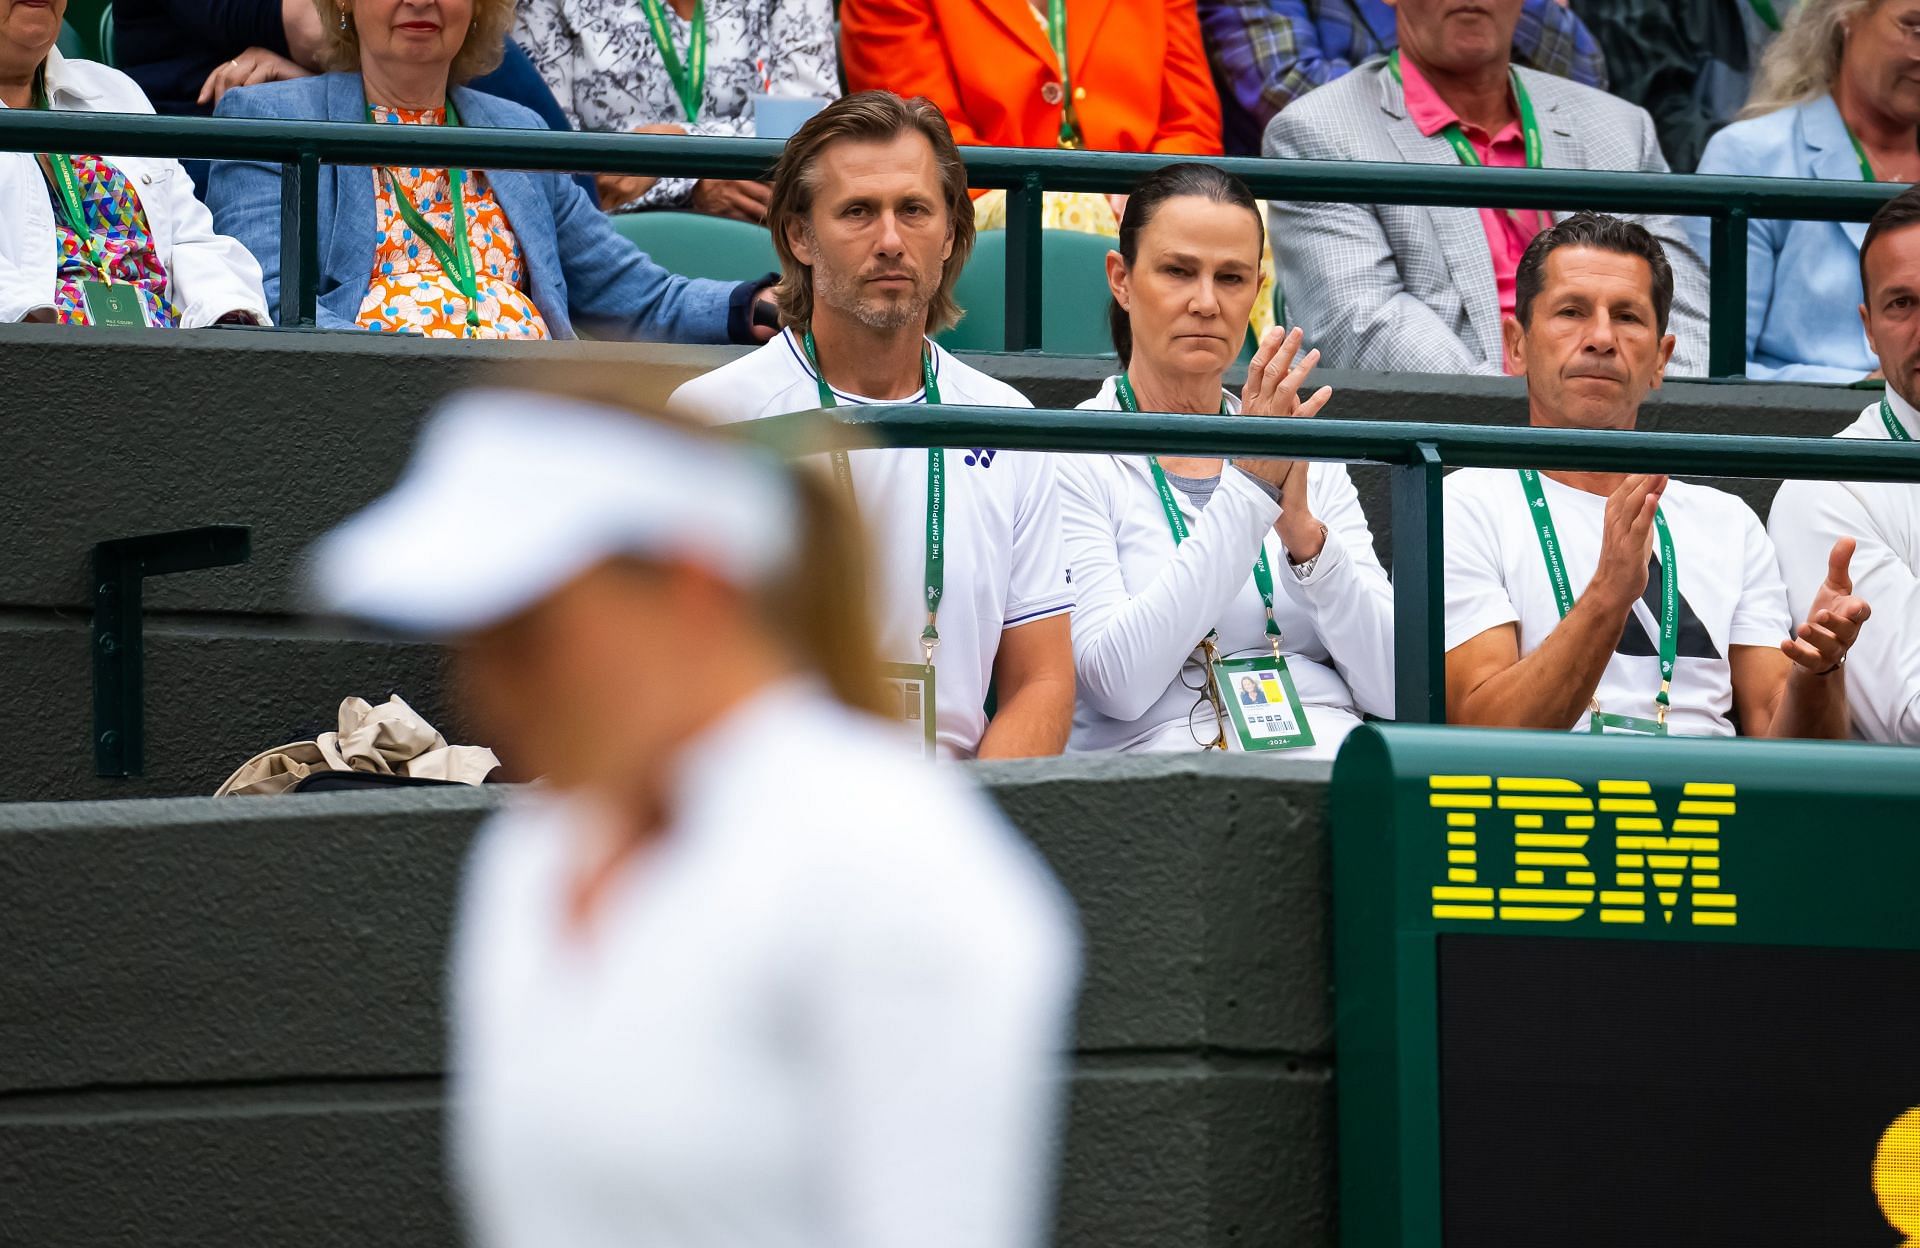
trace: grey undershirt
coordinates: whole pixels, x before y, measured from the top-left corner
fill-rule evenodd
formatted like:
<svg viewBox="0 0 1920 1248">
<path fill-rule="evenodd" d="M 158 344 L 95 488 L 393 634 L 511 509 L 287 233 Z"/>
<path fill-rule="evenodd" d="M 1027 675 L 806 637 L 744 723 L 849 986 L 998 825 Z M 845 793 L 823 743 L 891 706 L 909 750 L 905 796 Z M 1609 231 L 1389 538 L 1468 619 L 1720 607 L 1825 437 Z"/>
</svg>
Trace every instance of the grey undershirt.
<svg viewBox="0 0 1920 1248">
<path fill-rule="evenodd" d="M 1204 510 L 1220 483 L 1221 477 L 1217 475 L 1208 477 L 1189 477 L 1166 472 L 1168 483 L 1186 496 L 1196 510 Z M 1279 497 L 1279 488 L 1251 474 L 1243 474 L 1249 481 L 1277 502 Z"/>
</svg>

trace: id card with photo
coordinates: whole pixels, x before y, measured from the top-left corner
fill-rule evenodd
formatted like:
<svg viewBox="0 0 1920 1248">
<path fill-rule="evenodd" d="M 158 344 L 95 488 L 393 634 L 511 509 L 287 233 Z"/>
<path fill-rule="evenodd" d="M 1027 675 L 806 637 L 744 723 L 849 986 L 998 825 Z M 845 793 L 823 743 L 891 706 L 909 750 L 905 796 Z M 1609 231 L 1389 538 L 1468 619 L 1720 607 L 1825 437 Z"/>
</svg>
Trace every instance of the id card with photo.
<svg viewBox="0 0 1920 1248">
<path fill-rule="evenodd" d="M 1316 744 L 1284 659 L 1270 655 L 1216 660 L 1213 671 L 1235 731 L 1228 747 L 1249 751 L 1263 751 L 1302 748 Z"/>
<path fill-rule="evenodd" d="M 1667 726 L 1658 720 L 1601 712 L 1595 709 L 1590 716 L 1589 733 L 1596 735 L 1634 735 L 1667 736 Z"/>
<path fill-rule="evenodd" d="M 112 326 L 150 327 L 145 306 L 139 297 L 137 288 L 131 284 L 84 281 L 80 285 L 90 324 L 95 327 Z"/>
<path fill-rule="evenodd" d="M 890 713 L 901 722 L 916 745 L 923 750 L 926 758 L 936 758 L 937 739 L 935 717 L 935 670 L 932 665 L 918 664 L 886 663 L 881 665 L 883 682 L 887 691 L 887 706 Z"/>
</svg>

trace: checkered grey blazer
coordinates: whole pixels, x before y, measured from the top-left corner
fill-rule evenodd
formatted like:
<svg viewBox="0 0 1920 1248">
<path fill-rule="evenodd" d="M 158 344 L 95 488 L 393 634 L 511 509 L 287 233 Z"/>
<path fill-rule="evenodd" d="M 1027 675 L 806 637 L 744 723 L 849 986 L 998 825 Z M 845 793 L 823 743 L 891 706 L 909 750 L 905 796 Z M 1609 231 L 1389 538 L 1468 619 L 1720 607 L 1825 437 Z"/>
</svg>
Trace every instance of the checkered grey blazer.
<svg viewBox="0 0 1920 1248">
<path fill-rule="evenodd" d="M 1500 373 L 1503 359 L 1498 295 L 1486 237 L 1477 209 L 1276 202 L 1271 207 L 1272 233 L 1290 320 L 1303 327 L 1328 366 L 1442 373 Z M 1380 57 L 1290 103 L 1265 130 L 1263 152 L 1268 157 L 1455 165 L 1458 160 L 1444 136 L 1423 136 L 1406 114 L 1403 92 Z M 1667 172 L 1652 120 L 1644 110 L 1606 93 L 1530 69 L 1518 68 L 1541 125 L 1544 167 Z M 1675 273 L 1675 294 L 1670 326 L 1678 341 L 1668 372 L 1674 375 L 1706 375 L 1708 274 L 1676 216 L 1636 217 L 1661 240 Z"/>
</svg>

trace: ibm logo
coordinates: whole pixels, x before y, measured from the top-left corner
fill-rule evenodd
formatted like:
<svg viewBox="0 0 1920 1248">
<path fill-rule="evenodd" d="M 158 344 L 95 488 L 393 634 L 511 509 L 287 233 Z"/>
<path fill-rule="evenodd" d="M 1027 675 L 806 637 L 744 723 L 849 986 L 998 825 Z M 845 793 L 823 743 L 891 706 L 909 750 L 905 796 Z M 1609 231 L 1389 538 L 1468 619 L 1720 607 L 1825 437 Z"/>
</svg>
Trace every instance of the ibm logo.
<svg viewBox="0 0 1920 1248">
<path fill-rule="evenodd" d="M 1735 787 L 1728 783 L 1688 782 L 1672 815 L 1661 811 L 1646 780 L 1599 780 L 1591 793 L 1578 782 L 1559 778 L 1430 775 L 1429 807 L 1444 814 L 1447 882 L 1431 888 L 1434 919 L 1567 922 L 1584 919 L 1597 908 L 1600 923 L 1676 922 L 1676 915 L 1696 926 L 1736 926 L 1737 895 L 1723 890 L 1720 858 L 1722 822 L 1736 814 Z M 1600 838 L 1611 833 L 1611 860 Z"/>
</svg>

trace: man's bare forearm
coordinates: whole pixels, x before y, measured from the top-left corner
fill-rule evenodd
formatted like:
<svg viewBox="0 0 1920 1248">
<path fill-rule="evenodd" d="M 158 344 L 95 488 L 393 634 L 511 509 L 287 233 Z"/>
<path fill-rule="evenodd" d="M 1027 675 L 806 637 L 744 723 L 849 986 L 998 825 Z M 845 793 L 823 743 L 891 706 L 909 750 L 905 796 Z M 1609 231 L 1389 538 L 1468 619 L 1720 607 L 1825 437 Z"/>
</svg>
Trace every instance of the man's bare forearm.
<svg viewBox="0 0 1920 1248">
<path fill-rule="evenodd" d="M 1050 756 L 1062 753 L 1071 730 L 1074 695 L 1073 681 L 1044 678 L 1028 681 L 1001 700 L 981 742 L 977 757 L 981 759 Z"/>
<path fill-rule="evenodd" d="M 1571 728 L 1588 709 L 1623 628 L 1628 607 L 1613 606 L 1597 594 L 1584 594 L 1536 650 L 1483 682 L 1448 710 L 1448 722 L 1488 727 L 1534 728 L 1564 731 Z"/>
<path fill-rule="evenodd" d="M 1818 675 L 1796 664 L 1790 671 L 1784 683 L 1765 735 L 1777 738 L 1843 739 L 1850 737 L 1850 714 L 1845 693 L 1845 668 L 1841 667 L 1825 675 Z"/>
</svg>

